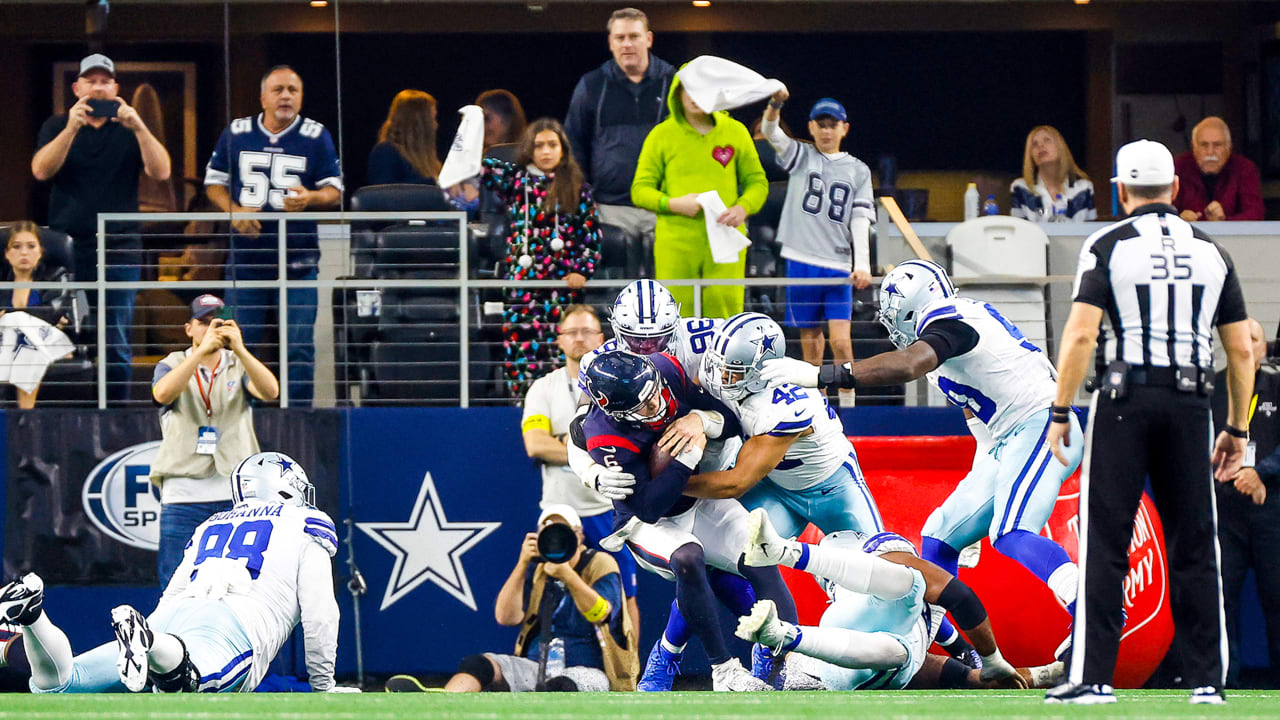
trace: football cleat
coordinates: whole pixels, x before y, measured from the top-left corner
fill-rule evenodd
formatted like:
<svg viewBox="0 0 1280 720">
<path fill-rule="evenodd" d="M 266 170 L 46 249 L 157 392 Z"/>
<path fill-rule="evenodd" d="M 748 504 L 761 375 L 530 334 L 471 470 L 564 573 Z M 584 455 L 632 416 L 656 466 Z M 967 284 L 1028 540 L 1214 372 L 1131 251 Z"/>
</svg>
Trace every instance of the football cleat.
<svg viewBox="0 0 1280 720">
<path fill-rule="evenodd" d="M 1058 686 L 1047 691 L 1045 695 L 1045 703 L 1050 704 L 1062 703 L 1083 705 L 1108 704 L 1116 702 L 1112 686 L 1107 684 L 1073 684 L 1069 683 Z"/>
<path fill-rule="evenodd" d="M 771 685 L 775 690 L 782 689 L 783 675 L 783 662 L 768 648 L 758 642 L 753 644 L 751 660 L 751 675 Z"/>
<path fill-rule="evenodd" d="M 1211 704 L 1218 705 L 1225 704 L 1225 699 L 1223 695 L 1217 688 L 1210 686 L 1203 686 L 1192 690 L 1189 700 L 1190 704 Z"/>
<path fill-rule="evenodd" d="M 1058 660 L 1049 664 L 1028 668 L 1028 685 L 1033 688 L 1053 688 L 1066 681 L 1067 670 L 1064 664 Z"/>
<path fill-rule="evenodd" d="M 121 681 L 130 692 L 139 692 L 144 689 L 148 676 L 148 655 L 154 640 L 154 636 L 143 616 L 130 606 L 122 605 L 111 610 L 112 626 L 116 636 L 118 653 L 116 666 Z"/>
<path fill-rule="evenodd" d="M 675 676 L 679 674 L 679 665 L 682 655 L 668 651 L 662 644 L 660 637 L 655 643 L 647 659 L 643 673 L 637 684 L 637 690 L 643 692 L 666 692 L 672 689 Z"/>
<path fill-rule="evenodd" d="M 384 688 L 385 692 L 392 693 L 442 693 L 446 691 L 442 688 L 428 688 L 415 678 L 408 675 L 401 674 L 393 676 L 387 680 Z"/>
<path fill-rule="evenodd" d="M 43 580 L 34 573 L 29 573 L 0 588 L 0 621 L 22 626 L 29 626 L 38 620 L 42 612 L 43 594 Z"/>
<path fill-rule="evenodd" d="M 782 620 L 778 617 L 776 605 L 772 600 L 761 600 L 754 605 L 750 614 L 740 617 L 738 626 L 735 633 L 741 639 L 758 643 L 772 650 L 775 655 L 781 653 L 786 646 L 795 642 L 799 635 L 799 630 L 796 626 Z"/>
<path fill-rule="evenodd" d="M 782 538 L 772 526 L 767 514 L 763 508 L 757 508 L 749 513 L 747 533 L 747 545 L 744 551 L 744 563 L 749 566 L 764 567 L 782 564 L 792 567 L 801 555 L 800 543 Z"/>
<path fill-rule="evenodd" d="M 972 669 L 979 670 L 983 670 L 983 662 L 979 653 L 971 647 L 961 649 L 954 653 L 949 653 L 952 658 Z"/>
<path fill-rule="evenodd" d="M 787 691 L 824 691 L 828 689 L 821 680 L 821 666 L 819 661 L 796 652 L 791 652 L 786 657 L 782 670 L 783 680 L 781 689 Z"/>
<path fill-rule="evenodd" d="M 767 691 L 773 690 L 771 686 L 755 677 L 736 659 L 731 659 L 712 668 L 712 674 L 713 690 L 717 692 L 744 692 Z"/>
</svg>

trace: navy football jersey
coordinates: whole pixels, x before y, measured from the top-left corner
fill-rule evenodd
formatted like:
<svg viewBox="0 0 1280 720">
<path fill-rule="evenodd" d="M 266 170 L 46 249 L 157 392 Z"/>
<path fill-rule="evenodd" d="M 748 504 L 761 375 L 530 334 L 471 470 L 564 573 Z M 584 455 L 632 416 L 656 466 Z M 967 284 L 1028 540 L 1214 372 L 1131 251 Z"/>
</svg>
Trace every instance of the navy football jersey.
<svg viewBox="0 0 1280 720">
<path fill-rule="evenodd" d="M 205 185 L 227 185 L 232 202 L 247 208 L 258 208 L 266 212 L 284 211 L 284 198 L 289 189 L 299 187 L 315 190 L 328 185 L 343 190 L 337 154 L 330 134 L 322 123 L 299 116 L 280 133 L 271 133 L 263 125 L 261 114 L 234 120 L 220 137 L 206 169 Z M 259 236 L 253 238 L 234 236 L 232 265 L 237 277 L 275 277 L 276 222 L 264 221 Z M 288 262 L 295 276 L 314 269 L 319 253 L 314 222 L 289 222 L 288 227 Z"/>
<path fill-rule="evenodd" d="M 681 495 L 693 471 L 675 460 L 657 476 L 650 477 L 648 462 L 652 449 L 668 426 L 694 409 L 711 410 L 721 413 L 725 419 L 723 438 L 740 433 L 735 414 L 692 381 L 672 356 L 661 353 L 648 356 L 664 380 L 667 406 L 666 415 L 660 420 L 650 423 L 632 423 L 616 420 L 593 404 L 582 424 L 587 449 L 595 462 L 610 468 L 620 468 L 634 475 L 636 482 L 634 493 L 624 501 L 615 501 L 615 526 L 621 527 L 633 514 L 646 522 L 653 522 L 661 517 L 679 515 L 690 508 L 695 500 Z"/>
</svg>

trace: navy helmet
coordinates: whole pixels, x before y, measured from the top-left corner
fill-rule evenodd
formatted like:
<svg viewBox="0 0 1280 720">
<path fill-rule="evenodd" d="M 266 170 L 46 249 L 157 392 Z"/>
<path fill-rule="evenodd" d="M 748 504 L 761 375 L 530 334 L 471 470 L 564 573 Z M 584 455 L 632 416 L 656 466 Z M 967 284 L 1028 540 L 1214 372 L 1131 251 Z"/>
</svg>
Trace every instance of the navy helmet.
<svg viewBox="0 0 1280 720">
<path fill-rule="evenodd" d="M 664 419 L 671 404 L 670 395 L 660 374 L 650 358 L 619 350 L 613 350 L 599 355 L 585 370 L 585 383 L 587 392 L 598 407 L 615 419 L 626 422 L 650 423 Z"/>
</svg>

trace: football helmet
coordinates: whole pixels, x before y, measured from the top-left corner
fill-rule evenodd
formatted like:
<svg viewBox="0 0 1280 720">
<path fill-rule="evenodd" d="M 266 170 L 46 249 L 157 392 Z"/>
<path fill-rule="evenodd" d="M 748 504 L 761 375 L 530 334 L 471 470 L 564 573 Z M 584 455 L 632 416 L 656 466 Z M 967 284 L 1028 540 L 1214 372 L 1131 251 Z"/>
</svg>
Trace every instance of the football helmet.
<svg viewBox="0 0 1280 720">
<path fill-rule="evenodd" d="M 930 261 L 916 259 L 906 261 L 898 265 L 883 277 L 878 296 L 879 302 L 877 318 L 888 331 L 890 340 L 899 348 L 904 348 L 917 340 L 916 328 L 918 323 L 920 310 L 933 301 L 956 296 L 955 288 L 942 267 Z"/>
<path fill-rule="evenodd" d="M 680 306 L 665 287 L 654 280 L 642 279 L 633 282 L 625 287 L 616 298 L 611 314 L 611 322 L 615 335 L 632 352 L 643 355 L 665 351 L 680 324 Z"/>
<path fill-rule="evenodd" d="M 656 367 L 647 357 L 619 350 L 615 350 L 600 354 L 585 371 L 586 390 L 598 407 L 616 420 L 635 423 L 650 423 L 659 421 L 665 418 L 671 405 L 670 393 Z"/>
<path fill-rule="evenodd" d="M 722 400 L 739 400 L 748 394 L 762 391 L 769 385 L 759 374 L 764 361 L 784 357 L 786 348 L 782 329 L 769 316 L 748 311 L 729 318 L 714 336 L 703 357 L 703 366 L 700 377 L 712 394 Z"/>
<path fill-rule="evenodd" d="M 314 506 L 315 490 L 306 473 L 299 463 L 288 456 L 278 452 L 263 452 L 248 457 L 237 466 L 231 475 L 233 500 L 237 505 L 250 498 L 296 506 Z"/>
</svg>

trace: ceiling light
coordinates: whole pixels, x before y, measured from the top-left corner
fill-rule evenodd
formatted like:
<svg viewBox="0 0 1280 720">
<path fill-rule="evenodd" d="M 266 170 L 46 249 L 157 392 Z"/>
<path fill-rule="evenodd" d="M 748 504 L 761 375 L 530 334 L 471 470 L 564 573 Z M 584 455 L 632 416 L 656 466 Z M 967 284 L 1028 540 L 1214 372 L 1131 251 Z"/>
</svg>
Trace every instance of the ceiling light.
<svg viewBox="0 0 1280 720">
<path fill-rule="evenodd" d="M 1074 0 L 1074 3 L 1078 5 L 1085 5 L 1089 4 L 1090 0 Z"/>
<path fill-rule="evenodd" d="M 328 6 L 328 0 L 310 0 L 310 6 L 314 8 L 323 8 Z"/>
<path fill-rule="evenodd" d="M 703 8 L 711 6 L 711 0 L 692 0 L 692 5 L 695 7 Z"/>
</svg>

